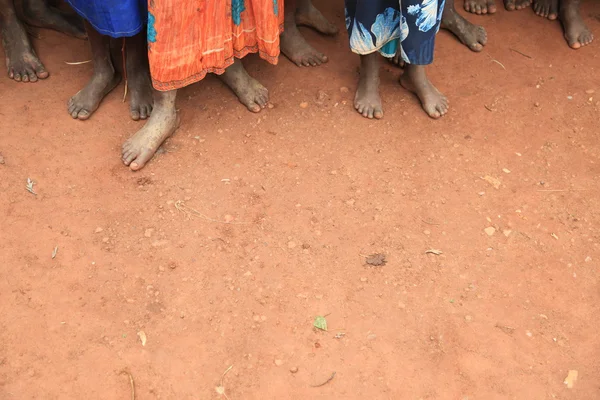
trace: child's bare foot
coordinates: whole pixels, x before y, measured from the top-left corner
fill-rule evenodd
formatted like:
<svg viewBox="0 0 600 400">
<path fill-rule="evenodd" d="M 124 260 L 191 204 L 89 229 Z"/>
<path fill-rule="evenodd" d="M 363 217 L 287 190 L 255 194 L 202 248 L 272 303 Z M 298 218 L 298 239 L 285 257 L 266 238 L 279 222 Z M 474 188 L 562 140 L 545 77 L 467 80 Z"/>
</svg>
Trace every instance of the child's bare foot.
<svg viewBox="0 0 600 400">
<path fill-rule="evenodd" d="M 459 40 L 473 51 L 477 52 L 481 51 L 487 42 L 487 33 L 483 27 L 473 24 L 456 12 L 453 2 L 450 1 L 445 5 L 441 21 L 441 28 L 445 29 L 453 33 Z"/>
<path fill-rule="evenodd" d="M 256 113 L 259 112 L 267 106 L 269 99 L 268 90 L 256 80 L 249 75 L 245 69 L 242 63 L 239 59 L 235 59 L 234 64 L 228 67 L 220 77 L 223 82 L 235 93 L 241 103 L 245 105 L 249 110 Z"/>
<path fill-rule="evenodd" d="M 297 25 L 310 27 L 326 35 L 334 35 L 338 33 L 338 28 L 327 20 L 319 10 L 314 7 L 311 0 L 298 0 L 295 18 Z"/>
<path fill-rule="evenodd" d="M 494 0 L 464 0 L 464 7 L 465 11 L 476 14 L 480 15 L 485 14 L 494 14 L 497 10 Z"/>
<path fill-rule="evenodd" d="M 558 0 L 533 0 L 533 9 L 535 13 L 539 16 L 552 20 L 556 20 L 558 16 L 558 10 L 559 4 Z"/>
<path fill-rule="evenodd" d="M 383 111 L 379 91 L 379 80 L 380 54 L 376 52 L 371 54 L 361 56 L 361 68 L 359 81 L 354 101 L 354 107 L 363 117 L 372 119 L 373 118 L 379 119 L 383 118 Z"/>
<path fill-rule="evenodd" d="M 566 39 L 570 47 L 574 49 L 578 49 L 591 43 L 594 37 L 592 33 L 585 24 L 580 13 L 580 0 L 562 0 L 559 17 L 563 25 Z"/>
<path fill-rule="evenodd" d="M 122 147 L 122 162 L 136 172 L 145 166 L 148 161 L 152 158 L 162 143 L 177 129 L 179 122 L 175 106 L 176 90 L 165 92 L 155 92 L 154 108 L 149 119 L 142 129 L 124 143 Z"/>
<path fill-rule="evenodd" d="M 531 4 L 531 0 L 504 0 L 505 7 L 507 11 L 520 10 L 529 7 Z"/>
<path fill-rule="evenodd" d="M 46 79 L 49 75 L 42 64 L 31 45 L 24 28 L 17 16 L 11 0 L 0 0 L 0 32 L 5 53 L 6 59 L 6 64 L 9 78 L 19 82 L 35 82 L 39 79 Z"/>
<path fill-rule="evenodd" d="M 101 70 L 95 68 L 93 75 L 88 84 L 68 101 L 68 112 L 73 119 L 86 120 L 90 118 L 93 113 L 97 110 L 103 98 L 119 84 L 121 77 L 113 69 L 109 70 Z"/>
<path fill-rule="evenodd" d="M 315 18 L 314 13 L 310 15 L 310 11 L 305 11 L 298 17 L 293 7 L 286 7 L 285 14 L 284 31 L 280 36 L 280 47 L 281 51 L 287 58 L 298 66 L 317 66 L 327 62 L 328 58 L 308 44 L 298 29 L 296 19 L 298 18 L 304 23 L 308 25 L 308 21 L 312 21 L 310 26 L 317 26 L 324 28 L 320 19 L 313 20 L 310 18 Z"/>
<path fill-rule="evenodd" d="M 421 65 L 406 64 L 404 73 L 400 79 L 400 84 L 405 88 L 415 94 L 419 99 L 425 112 L 431 117 L 436 119 L 447 113 L 448 109 L 448 101 L 446 97 L 438 91 L 428 79 L 425 73 L 425 67 Z"/>
</svg>

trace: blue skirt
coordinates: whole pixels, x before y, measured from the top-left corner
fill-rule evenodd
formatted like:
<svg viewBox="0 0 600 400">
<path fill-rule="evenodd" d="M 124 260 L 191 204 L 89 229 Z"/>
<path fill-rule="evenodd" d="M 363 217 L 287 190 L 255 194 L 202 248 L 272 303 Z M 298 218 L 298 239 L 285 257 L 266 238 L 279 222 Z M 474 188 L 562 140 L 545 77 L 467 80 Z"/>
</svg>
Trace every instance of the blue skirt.
<svg viewBox="0 0 600 400">
<path fill-rule="evenodd" d="M 147 22 L 148 14 L 148 0 L 66 0 L 78 14 L 87 21 L 101 34 L 110 36 L 114 38 L 134 36 L 143 30 Z"/>
</svg>

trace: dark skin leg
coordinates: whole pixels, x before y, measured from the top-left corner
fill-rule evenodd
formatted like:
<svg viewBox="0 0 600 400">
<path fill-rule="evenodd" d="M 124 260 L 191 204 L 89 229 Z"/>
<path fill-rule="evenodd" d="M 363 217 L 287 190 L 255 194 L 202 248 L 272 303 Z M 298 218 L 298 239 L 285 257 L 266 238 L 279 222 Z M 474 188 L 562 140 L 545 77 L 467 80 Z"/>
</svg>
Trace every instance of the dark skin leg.
<svg viewBox="0 0 600 400">
<path fill-rule="evenodd" d="M 77 38 L 85 39 L 86 37 L 83 20 L 78 15 L 61 10 L 48 4 L 47 0 L 15 0 L 16 9 L 20 17 L 27 25 L 55 30 Z"/>
<path fill-rule="evenodd" d="M 46 79 L 49 75 L 33 49 L 23 26 L 17 16 L 12 0 L 0 0 L 0 32 L 6 57 L 6 64 L 9 78 L 13 79 L 18 82 L 35 82 L 39 79 Z"/>
<path fill-rule="evenodd" d="M 445 5 L 441 21 L 441 28 L 451 32 L 464 44 L 473 51 L 477 52 L 481 51 L 487 42 L 487 34 L 484 28 L 471 23 L 457 13 L 452 0 L 448 0 Z"/>
<path fill-rule="evenodd" d="M 354 107 L 363 117 L 371 119 L 379 119 L 383 118 L 383 110 L 379 90 L 380 79 L 379 77 L 380 63 L 381 55 L 377 52 L 360 56 L 361 62 L 359 81 L 354 101 Z"/>
<path fill-rule="evenodd" d="M 297 0 L 295 8 L 293 2 L 286 2 L 285 9 L 284 33 L 280 34 L 280 44 L 281 52 L 289 59 L 298 66 L 317 66 L 327 62 L 328 58 L 308 44 L 298 29 L 297 25 L 301 25 L 308 26 L 326 35 L 332 35 L 337 33 L 337 28 L 326 20 L 323 16 L 312 4 L 311 0 Z"/>
<path fill-rule="evenodd" d="M 150 78 L 146 36 L 145 32 L 140 32 L 142 33 L 126 39 L 126 66 L 128 86 L 128 91 L 130 95 L 130 115 L 133 120 L 146 119 L 151 115 L 153 104 L 153 91 Z"/>
<path fill-rule="evenodd" d="M 86 22 L 86 28 L 92 52 L 92 58 L 94 69 L 93 75 L 87 85 L 68 101 L 68 112 L 74 119 L 87 120 L 92 114 L 99 106 L 102 100 L 120 81 L 120 77 L 115 71 L 110 54 L 110 38 L 97 32 L 93 27 Z"/>
<path fill-rule="evenodd" d="M 591 43 L 594 37 L 592 33 L 583 21 L 580 11 L 580 0 L 562 0 L 560 5 L 559 18 L 563 26 L 565 38 L 570 47 L 574 49 L 578 49 Z"/>
<path fill-rule="evenodd" d="M 154 108 L 152 114 L 143 128 L 132 137 L 125 142 L 122 147 L 122 162 L 134 171 L 140 170 L 150 161 L 162 143 L 177 130 L 179 123 L 175 105 L 177 90 L 162 92 L 154 91 Z"/>
<path fill-rule="evenodd" d="M 551 20 L 555 20 L 558 18 L 559 4 L 559 0 L 533 0 L 533 9 L 536 14 L 541 17 L 550 19 Z"/>
<path fill-rule="evenodd" d="M 448 101 L 446 97 L 436 89 L 426 76 L 424 65 L 405 64 L 404 73 L 400 79 L 400 83 L 403 87 L 416 95 L 419 99 L 425 112 L 432 118 L 437 119 L 447 113 L 448 109 Z"/>
<path fill-rule="evenodd" d="M 249 75 L 242 64 L 241 60 L 235 59 L 234 64 L 227 68 L 220 78 L 236 95 L 242 104 L 243 104 L 251 111 L 256 113 L 259 112 L 267 106 L 269 99 L 268 90 L 256 80 Z"/>
</svg>

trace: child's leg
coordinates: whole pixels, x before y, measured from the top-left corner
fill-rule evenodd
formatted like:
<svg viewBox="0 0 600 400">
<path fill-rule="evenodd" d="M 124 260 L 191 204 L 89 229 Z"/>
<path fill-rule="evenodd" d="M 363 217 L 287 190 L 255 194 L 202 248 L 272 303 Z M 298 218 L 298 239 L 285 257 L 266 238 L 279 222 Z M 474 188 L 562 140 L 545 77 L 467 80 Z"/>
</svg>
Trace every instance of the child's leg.
<svg viewBox="0 0 600 400">
<path fill-rule="evenodd" d="M 126 38 L 126 66 L 128 86 L 130 96 L 130 115 L 133 120 L 145 119 L 149 117 L 152 111 L 153 100 L 152 87 L 150 79 L 146 35 L 145 31 L 143 31 L 133 37 Z"/>
<path fill-rule="evenodd" d="M 453 33 L 459 40 L 473 51 L 478 52 L 482 50 L 484 45 L 487 43 L 487 34 L 485 30 L 482 26 L 475 25 L 456 12 L 453 0 L 447 0 L 443 12 L 441 22 L 441 27 Z"/>
<path fill-rule="evenodd" d="M 87 120 L 98 107 L 103 98 L 119 83 L 120 77 L 115 71 L 111 58 L 110 51 L 110 38 L 99 33 L 87 22 L 85 22 L 87 32 L 92 52 L 92 58 L 94 70 L 93 75 L 88 84 L 68 101 L 68 112 L 74 119 Z"/>
<path fill-rule="evenodd" d="M 401 85 L 418 96 L 426 113 L 433 118 L 439 118 L 448 111 L 448 101 L 445 96 L 438 91 L 428 79 L 425 72 L 425 66 L 432 63 L 435 44 L 435 37 L 439 29 L 443 10 L 443 1 L 439 3 L 437 13 L 432 15 L 430 9 L 424 8 L 419 0 L 406 0 L 401 3 L 401 29 L 402 33 L 401 46 L 402 57 L 406 63 L 404 73 L 400 79 Z"/>
<path fill-rule="evenodd" d="M 152 113 L 145 126 L 123 144 L 122 149 L 122 159 L 124 164 L 130 167 L 134 171 L 143 168 L 148 161 L 152 158 L 162 143 L 177 129 L 179 122 L 175 106 L 177 90 L 172 90 L 165 92 L 154 91 L 154 106 Z"/>
<path fill-rule="evenodd" d="M 565 37 L 570 47 L 576 49 L 589 44 L 593 41 L 593 34 L 585 24 L 580 13 L 580 0 L 562 0 L 560 6 L 559 18 L 564 27 Z"/>
<path fill-rule="evenodd" d="M 558 0 L 533 0 L 533 9 L 535 13 L 539 16 L 552 20 L 556 20 L 558 16 L 559 2 Z"/>
<path fill-rule="evenodd" d="M 318 9 L 314 7 L 312 0 L 297 0 L 297 6 L 295 12 L 295 18 L 297 25 L 310 27 L 323 34 L 328 35 L 334 35 L 338 33 L 338 28 L 326 19 Z"/>
<path fill-rule="evenodd" d="M 9 78 L 19 82 L 35 82 L 39 79 L 45 79 L 49 75 L 40 61 L 32 47 L 26 32 L 18 18 L 14 7 L 13 0 L 0 0 L 0 33 L 6 57 L 6 63 Z"/>
<path fill-rule="evenodd" d="M 354 107 L 363 117 L 380 119 L 384 116 L 379 92 L 379 87 L 380 81 L 379 77 L 380 63 L 381 55 L 377 52 L 360 56 L 361 62 L 359 81 L 354 101 Z"/>
<path fill-rule="evenodd" d="M 241 60 L 235 59 L 234 64 L 226 68 L 225 72 L 219 77 L 236 95 L 241 103 L 245 105 L 251 112 L 259 112 L 267 106 L 269 99 L 269 94 L 267 89 L 259 82 L 250 76 L 245 69 Z"/>
<path fill-rule="evenodd" d="M 46 0 L 15 0 L 15 5 L 20 12 L 22 20 L 28 25 L 44 28 L 52 29 L 78 38 L 85 39 L 86 35 L 83 20 L 77 14 L 66 12 L 50 5 Z"/>
</svg>

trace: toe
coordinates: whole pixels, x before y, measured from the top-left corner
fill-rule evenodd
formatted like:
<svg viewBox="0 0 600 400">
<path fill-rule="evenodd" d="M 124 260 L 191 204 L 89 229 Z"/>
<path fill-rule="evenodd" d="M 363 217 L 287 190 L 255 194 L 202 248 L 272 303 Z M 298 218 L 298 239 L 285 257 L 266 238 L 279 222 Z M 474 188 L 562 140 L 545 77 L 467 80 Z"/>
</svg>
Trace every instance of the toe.
<svg viewBox="0 0 600 400">
<path fill-rule="evenodd" d="M 149 115 L 148 108 L 149 107 L 145 106 L 146 105 L 140 107 L 140 118 L 144 120 L 148 118 Z"/>
<path fill-rule="evenodd" d="M 140 113 L 139 109 L 135 108 L 131 108 L 133 109 L 130 109 L 130 116 L 132 120 L 137 121 L 140 119 Z"/>
<path fill-rule="evenodd" d="M 21 74 L 19 72 L 15 72 L 14 75 L 13 79 L 18 82 L 22 81 L 21 80 Z"/>
<path fill-rule="evenodd" d="M 79 110 L 80 109 L 74 108 L 72 112 L 70 113 L 73 119 L 77 119 L 78 118 Z"/>
<path fill-rule="evenodd" d="M 383 110 L 379 108 L 376 108 L 373 114 L 374 118 L 378 119 L 382 119 L 383 117 Z"/>
<path fill-rule="evenodd" d="M 369 107 L 369 109 L 367 111 L 367 116 L 369 119 L 373 119 L 373 108 Z"/>
<path fill-rule="evenodd" d="M 257 113 L 261 111 L 261 107 L 257 104 L 254 102 L 249 102 L 251 103 L 247 104 L 247 108 L 252 112 Z"/>
<path fill-rule="evenodd" d="M 30 82 L 37 82 L 38 78 L 34 71 L 32 69 L 28 69 L 27 72 L 29 79 Z"/>
<path fill-rule="evenodd" d="M 29 82 L 29 76 L 28 76 L 26 71 L 23 71 L 22 76 L 22 82 Z"/>
<path fill-rule="evenodd" d="M 89 119 L 90 115 L 91 115 L 89 111 L 84 109 L 81 109 L 77 115 L 77 118 L 80 120 L 85 120 Z"/>
<path fill-rule="evenodd" d="M 469 47 L 472 51 L 479 52 L 483 49 L 483 48 L 482 44 L 478 43 L 472 43 Z"/>
</svg>

